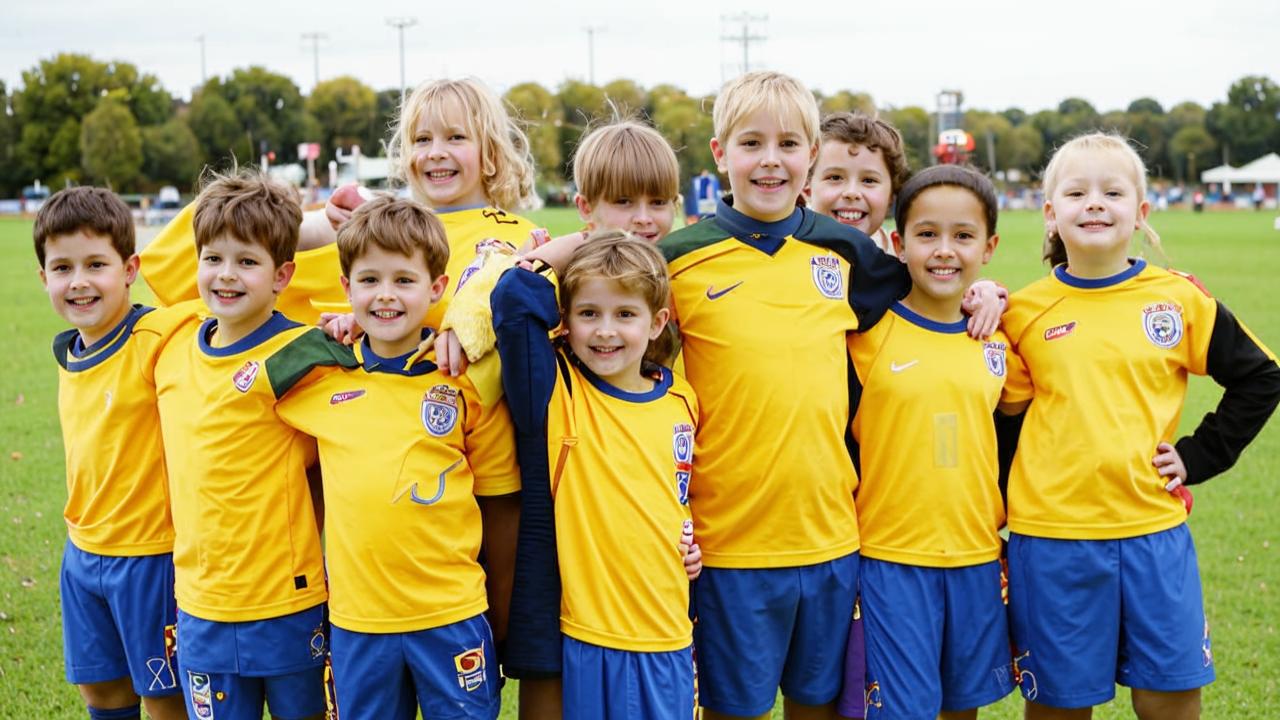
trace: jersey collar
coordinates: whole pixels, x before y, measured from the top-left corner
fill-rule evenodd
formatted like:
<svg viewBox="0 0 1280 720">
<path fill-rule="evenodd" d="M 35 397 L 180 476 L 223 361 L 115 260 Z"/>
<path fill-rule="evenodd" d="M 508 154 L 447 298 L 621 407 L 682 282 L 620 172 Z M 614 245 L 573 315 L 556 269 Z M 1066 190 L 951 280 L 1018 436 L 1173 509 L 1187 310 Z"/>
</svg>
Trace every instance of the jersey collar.
<svg viewBox="0 0 1280 720">
<path fill-rule="evenodd" d="M 414 350 L 396 357 L 384 358 L 371 349 L 367 334 L 355 348 L 357 356 L 364 370 L 369 373 L 383 373 L 407 376 L 421 376 L 437 370 L 437 365 L 426 357 L 432 346 L 427 342 Z M 432 330 L 424 328 L 421 335 L 422 341 L 428 341 L 435 335 Z"/>
<path fill-rule="evenodd" d="M 797 207 L 788 218 L 774 222 L 764 222 L 748 216 L 732 207 L 732 196 L 725 196 L 717 200 L 716 220 L 720 226 L 742 242 L 772 256 L 782 247 L 786 238 L 798 231 L 803 221 L 803 211 Z"/>
<path fill-rule="evenodd" d="M 69 330 L 55 338 L 55 348 L 60 344 L 65 344 L 65 353 L 59 353 L 58 361 L 70 372 L 77 372 L 87 370 L 103 362 L 120 350 L 131 336 L 133 328 L 139 319 L 153 309 L 139 304 L 134 304 L 124 318 L 106 335 L 88 347 L 83 344 L 83 339 L 77 329 Z"/>
<path fill-rule="evenodd" d="M 283 331 L 300 326 L 300 323 L 294 322 L 278 311 L 274 311 L 269 319 L 246 336 L 228 346 L 216 348 L 210 345 L 209 341 L 217 326 L 217 319 L 211 317 L 202 323 L 198 336 L 199 349 L 206 355 L 214 357 L 232 356 L 249 350 L 263 343 Z"/>
<path fill-rule="evenodd" d="M 663 397 L 670 388 L 673 382 L 672 371 L 668 368 L 656 365 L 651 367 L 658 375 L 652 389 L 647 391 L 636 393 L 623 390 L 609 383 L 590 370 L 587 366 L 571 353 L 567 353 L 588 381 L 599 391 L 609 396 L 622 400 L 635 403 L 643 403 L 652 401 Z"/>
<path fill-rule="evenodd" d="M 490 206 L 486 204 L 472 204 L 470 205 L 463 205 L 449 206 L 437 208 L 434 209 L 435 214 L 440 215 L 465 211 L 483 209 Z"/>
<path fill-rule="evenodd" d="M 1141 272 L 1146 266 L 1146 261 L 1141 258 L 1129 258 L 1130 267 L 1117 274 L 1102 278 L 1081 278 L 1074 276 L 1067 272 L 1067 265 L 1063 264 L 1056 266 L 1053 271 L 1056 278 L 1060 281 L 1069 286 L 1081 289 L 1098 289 L 1112 286 L 1133 278 Z"/>
<path fill-rule="evenodd" d="M 958 334 L 967 332 L 968 321 L 964 319 L 949 323 L 940 322 L 927 318 L 912 310 L 900 301 L 894 304 L 890 310 L 910 323 L 929 331 L 947 334 Z"/>
</svg>

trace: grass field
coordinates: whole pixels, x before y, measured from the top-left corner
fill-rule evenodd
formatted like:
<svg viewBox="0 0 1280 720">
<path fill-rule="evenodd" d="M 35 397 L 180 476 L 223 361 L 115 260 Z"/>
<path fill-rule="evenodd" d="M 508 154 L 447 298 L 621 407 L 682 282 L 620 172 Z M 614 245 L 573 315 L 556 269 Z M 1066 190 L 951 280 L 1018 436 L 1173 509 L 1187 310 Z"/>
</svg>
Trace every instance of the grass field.
<svg viewBox="0 0 1280 720">
<path fill-rule="evenodd" d="M 0 354 L 0 587 L 0 718 L 82 718 L 84 711 L 75 690 L 63 680 L 57 572 L 66 531 L 60 515 L 66 492 L 56 406 L 56 370 L 48 349 L 51 337 L 63 327 L 40 289 L 27 221 L 0 220 L 0 335 L 7 350 Z M 1280 467 L 1280 422 L 1272 422 L 1231 472 L 1196 490 L 1196 509 L 1190 523 L 1195 534 L 1219 680 L 1205 691 L 1204 717 L 1250 719 L 1280 716 L 1280 635 L 1276 634 L 1280 615 L 1280 525 L 1275 514 L 1280 505 L 1280 488 L 1274 476 Z M 1273 231 L 1270 213 L 1203 214 L 1168 212 L 1152 218 L 1176 267 L 1194 273 L 1272 348 L 1280 348 L 1280 319 L 1276 280 L 1280 273 L 1280 232 Z M 1041 225 L 1038 213 L 1012 212 L 1000 216 L 1002 242 L 987 275 L 1017 289 L 1045 272 L 1038 261 Z M 1212 382 L 1197 377 L 1192 383 L 1183 420 L 1184 432 L 1215 404 L 1220 393 Z M 558 233 L 579 225 L 572 211 L 545 210 L 532 217 Z M 985 718 L 1021 718 L 1021 700 L 1010 698 L 981 714 Z M 1099 718 L 1132 717 L 1124 692 L 1094 715 Z M 508 687 L 504 717 L 515 717 L 513 688 Z M 148 299 L 143 288 L 134 297 Z"/>
</svg>

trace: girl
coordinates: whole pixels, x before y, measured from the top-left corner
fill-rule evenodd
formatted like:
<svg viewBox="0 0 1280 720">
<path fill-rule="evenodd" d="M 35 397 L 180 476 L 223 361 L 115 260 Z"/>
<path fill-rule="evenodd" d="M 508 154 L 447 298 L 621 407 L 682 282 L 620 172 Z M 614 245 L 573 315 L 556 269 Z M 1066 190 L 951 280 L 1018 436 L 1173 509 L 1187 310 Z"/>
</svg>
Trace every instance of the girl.
<svg viewBox="0 0 1280 720">
<path fill-rule="evenodd" d="M 1044 174 L 1045 258 L 1055 265 L 1050 275 L 1015 294 L 1003 326 L 1026 369 L 1010 369 L 1006 410 L 1018 410 L 1031 401 L 1011 473 L 1008 503 L 1011 627 L 1015 650 L 1014 670 L 1028 704 L 1028 718 L 1088 718 L 1093 705 L 1111 700 L 1116 682 L 1131 687 L 1135 713 L 1144 720 L 1198 718 L 1201 688 L 1215 678 L 1194 547 L 1185 520 L 1189 507 L 1173 494 L 1180 486 L 1200 483 L 1229 468 L 1265 423 L 1280 397 L 1280 369 L 1273 355 L 1191 277 L 1152 266 L 1127 254 L 1132 234 L 1139 228 L 1157 248 L 1158 238 L 1148 225 L 1144 163 L 1123 137 L 1093 134 L 1073 139 L 1055 153 Z M 1227 389 L 1215 413 L 1207 414 L 1193 433 L 1174 442 L 1189 372 L 1210 375 Z"/>
</svg>

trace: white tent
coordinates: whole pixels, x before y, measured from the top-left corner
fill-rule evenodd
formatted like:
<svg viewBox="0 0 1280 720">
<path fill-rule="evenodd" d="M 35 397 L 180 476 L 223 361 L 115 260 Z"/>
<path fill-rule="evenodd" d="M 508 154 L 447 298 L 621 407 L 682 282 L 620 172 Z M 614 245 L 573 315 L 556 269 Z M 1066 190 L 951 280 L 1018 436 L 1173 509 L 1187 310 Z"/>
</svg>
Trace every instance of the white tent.
<svg viewBox="0 0 1280 720">
<path fill-rule="evenodd" d="M 1226 165 L 1219 166 L 1203 172 L 1200 179 L 1204 183 L 1215 183 L 1222 184 L 1225 193 L 1230 194 L 1232 183 L 1241 184 L 1268 185 L 1280 183 L 1280 155 L 1273 152 L 1254 160 L 1246 165 L 1236 168 Z M 1276 196 L 1272 193 L 1267 193 L 1271 198 Z"/>
</svg>

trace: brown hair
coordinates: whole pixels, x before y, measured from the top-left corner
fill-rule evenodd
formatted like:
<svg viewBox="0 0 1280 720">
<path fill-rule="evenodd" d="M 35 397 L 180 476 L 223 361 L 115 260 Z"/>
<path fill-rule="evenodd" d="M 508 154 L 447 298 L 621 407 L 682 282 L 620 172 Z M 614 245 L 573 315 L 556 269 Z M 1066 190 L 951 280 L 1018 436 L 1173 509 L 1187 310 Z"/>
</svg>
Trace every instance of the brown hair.
<svg viewBox="0 0 1280 720">
<path fill-rule="evenodd" d="M 226 233 L 242 242 L 260 245 L 268 251 L 276 267 L 293 260 L 298 242 L 302 213 L 297 192 L 291 187 L 277 183 L 259 171 L 239 169 L 225 174 L 211 173 L 197 199 L 194 220 L 195 242 L 198 250 Z"/>
<path fill-rule="evenodd" d="M 45 260 L 45 245 L 51 237 L 84 231 L 109 237 L 113 247 L 119 254 L 122 260 L 126 260 L 135 254 L 135 228 L 132 215 L 127 205 L 109 190 L 92 187 L 76 187 L 58 191 L 42 205 L 36 217 L 33 233 L 35 251 L 39 264 L 43 267 Z"/>
<path fill-rule="evenodd" d="M 590 233 L 585 242 L 574 252 L 560 277 L 560 299 L 562 309 L 567 311 L 575 294 L 587 279 L 602 278 L 618 282 L 625 289 L 642 297 L 650 311 L 655 313 L 666 307 L 671 293 L 666 262 L 655 245 L 620 230 L 603 230 Z M 679 350 L 679 337 L 672 324 L 668 323 L 662 334 L 650 343 L 644 357 L 646 361 L 667 366 Z"/>
<path fill-rule="evenodd" d="M 902 188 L 898 196 L 895 211 L 895 223 L 898 233 L 905 238 L 907 231 L 907 220 L 911 206 L 919 195 L 926 189 L 939 186 L 955 186 L 967 190 L 977 198 L 983 207 L 988 237 L 997 233 L 998 202 L 994 185 L 986 176 L 971 167 L 955 165 L 937 165 L 925 169 L 914 175 Z"/>
<path fill-rule="evenodd" d="M 893 125 L 879 118 L 856 112 L 835 112 L 823 118 L 820 125 L 820 142 L 835 141 L 879 151 L 883 157 L 890 174 L 891 193 L 896 195 L 910 175 L 901 134 Z"/>
<path fill-rule="evenodd" d="M 652 198 L 675 199 L 679 193 L 679 164 L 671 145 L 654 128 L 633 120 L 626 120 L 608 124 L 590 131 L 581 141 L 574 154 L 573 176 L 581 194 L 590 204 L 603 200 L 610 202 L 626 197 L 648 196 Z"/>
<path fill-rule="evenodd" d="M 349 277 L 353 263 L 369 251 L 372 246 L 410 258 L 420 249 L 427 269 L 432 279 L 444 274 L 449 256 L 449 248 L 444 227 L 434 213 L 416 201 L 383 194 L 360 205 L 339 229 L 337 235 L 337 247 L 343 275 Z"/>
</svg>

